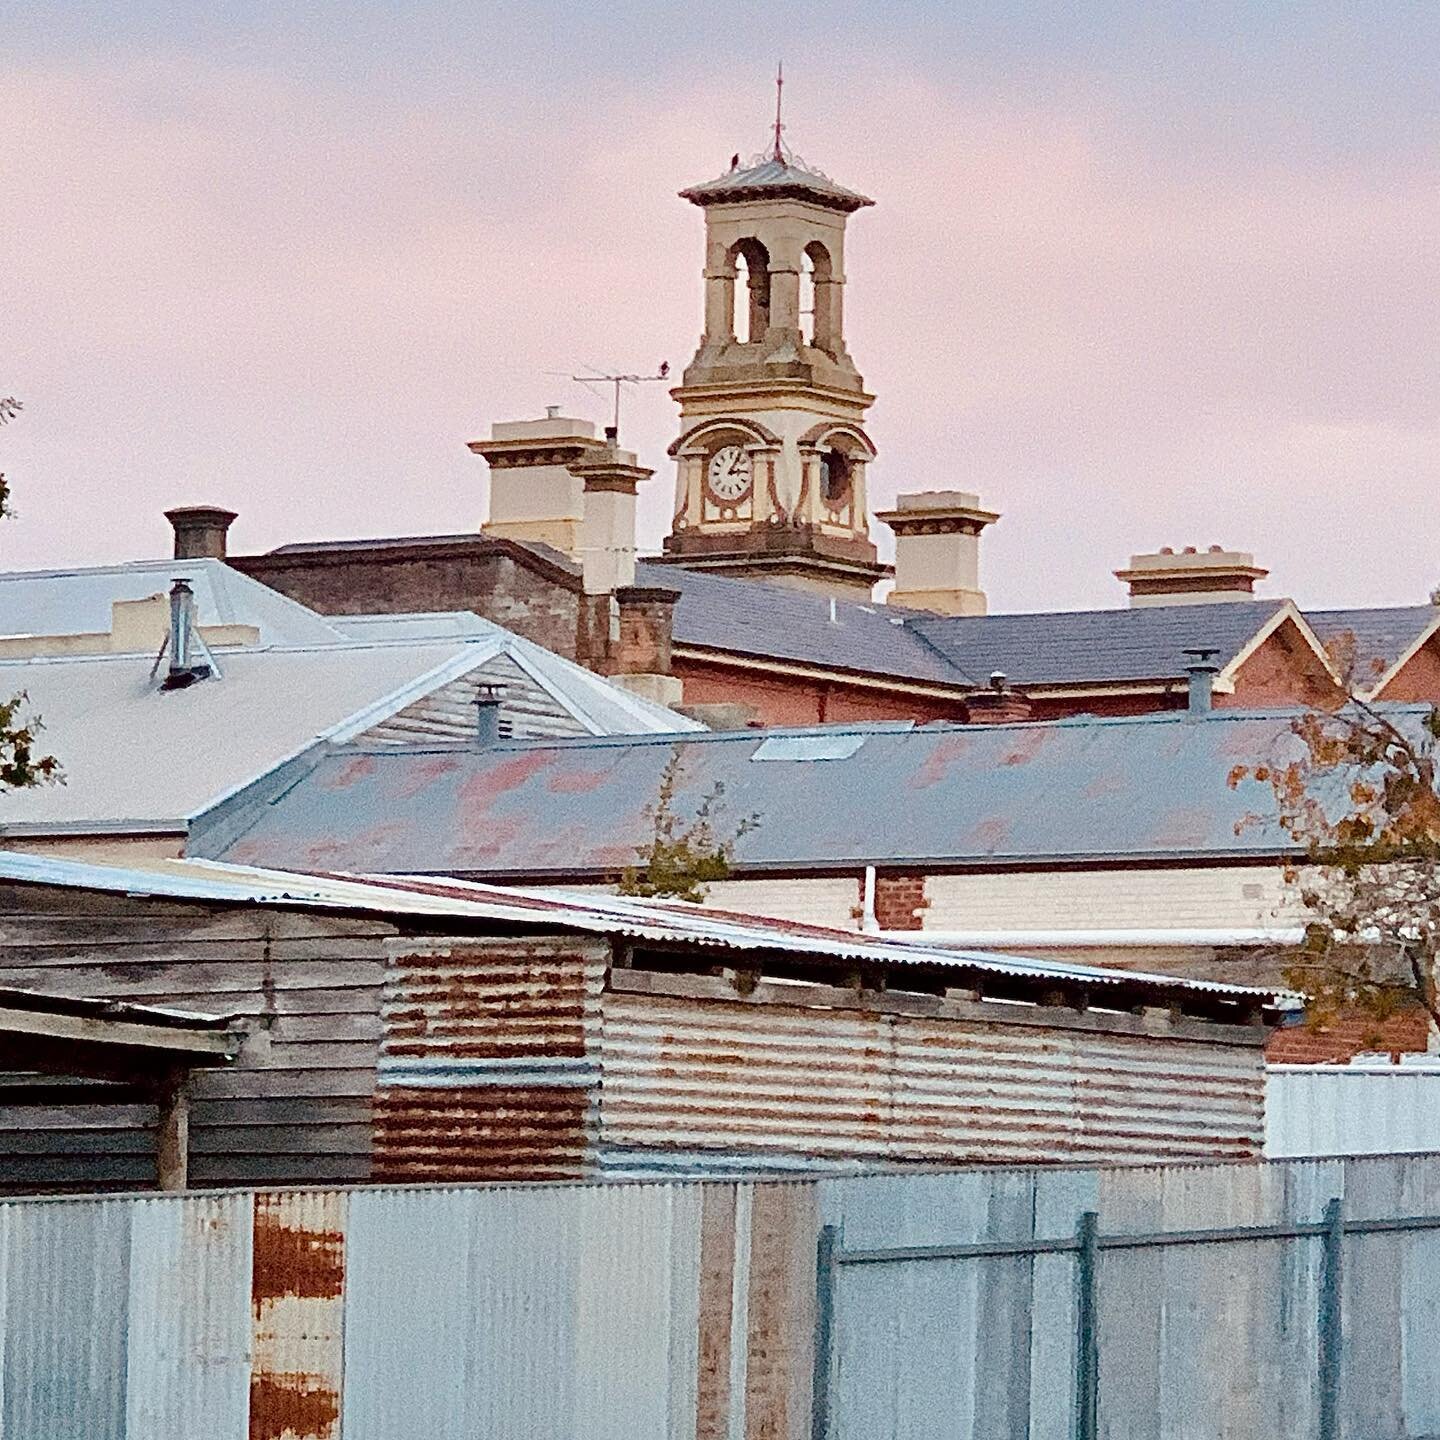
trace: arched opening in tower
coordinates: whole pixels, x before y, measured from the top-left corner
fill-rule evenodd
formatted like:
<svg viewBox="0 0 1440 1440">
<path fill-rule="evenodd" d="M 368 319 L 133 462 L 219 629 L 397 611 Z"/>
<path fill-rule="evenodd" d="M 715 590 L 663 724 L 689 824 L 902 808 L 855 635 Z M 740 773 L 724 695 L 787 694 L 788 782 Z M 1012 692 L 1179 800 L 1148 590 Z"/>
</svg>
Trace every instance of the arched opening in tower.
<svg viewBox="0 0 1440 1440">
<path fill-rule="evenodd" d="M 831 289 L 833 269 L 829 251 L 823 243 L 814 240 L 805 247 L 802 259 L 801 292 L 801 324 L 807 344 L 829 352 L 833 350 L 834 332 Z"/>
<path fill-rule="evenodd" d="M 731 261 L 736 273 L 736 313 L 732 330 L 739 343 L 751 343 L 761 340 L 769 326 L 770 306 L 770 289 L 769 254 L 764 245 L 753 239 L 738 241 L 731 251 Z"/>
</svg>

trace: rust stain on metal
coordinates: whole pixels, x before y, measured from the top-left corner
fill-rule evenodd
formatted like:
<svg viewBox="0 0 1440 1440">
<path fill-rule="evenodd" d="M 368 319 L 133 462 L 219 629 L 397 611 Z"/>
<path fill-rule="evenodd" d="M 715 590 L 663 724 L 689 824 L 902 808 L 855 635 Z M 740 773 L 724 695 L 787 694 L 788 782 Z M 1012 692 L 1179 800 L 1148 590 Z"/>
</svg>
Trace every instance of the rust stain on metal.
<svg viewBox="0 0 1440 1440">
<path fill-rule="evenodd" d="M 706 1185 L 702 1191 L 697 1368 L 697 1403 L 695 1440 L 729 1440 L 733 1276 L 735 1259 L 736 1190 L 733 1186 Z"/>
<path fill-rule="evenodd" d="M 929 750 L 924 761 L 910 778 L 908 789 L 926 789 L 947 779 L 951 765 L 965 755 L 972 748 L 972 742 L 967 736 L 955 735 L 938 740 Z"/>
<path fill-rule="evenodd" d="M 483 809 L 502 794 L 521 788 L 533 777 L 556 763 L 556 753 L 546 750 L 531 750 L 493 765 L 474 775 L 460 786 L 458 795 L 460 813 Z"/>
<path fill-rule="evenodd" d="M 286 1297 L 331 1299 L 341 1295 L 344 1281 L 343 1234 L 337 1231 L 314 1231 L 292 1228 L 271 1207 L 271 1197 L 257 1196 L 255 1209 L 252 1302 L 257 1314 L 264 1304 Z"/>
<path fill-rule="evenodd" d="M 373 756 L 364 755 L 350 760 L 325 782 L 327 788 L 334 790 L 345 789 L 373 776 L 378 768 Z"/>
<path fill-rule="evenodd" d="M 424 759 L 417 759 L 416 763 L 407 768 L 401 784 L 395 790 L 395 799 L 408 800 L 420 794 L 433 783 L 458 769 L 460 763 L 453 757 L 446 756 Z"/>
<path fill-rule="evenodd" d="M 251 1293 L 254 1341 L 250 1393 L 249 1440 L 336 1440 L 339 1430 L 345 1264 L 343 1198 L 332 1193 L 257 1194 L 254 1201 Z"/>
<path fill-rule="evenodd" d="M 427 1181 L 474 1182 L 499 1179 L 574 1178 L 584 1175 L 589 1146 L 590 1098 L 583 1088 L 536 1085 L 463 1087 L 387 1087 L 376 1091 L 373 1175 L 377 1181 Z"/>
<path fill-rule="evenodd" d="M 805 1417 L 812 1366 L 814 1239 L 813 1207 L 787 1187 L 756 1186 L 752 1208 L 746 1382 L 746 1440 L 783 1440 L 796 1433 Z"/>
<path fill-rule="evenodd" d="M 1028 729 L 1012 732 L 1012 742 L 1006 753 L 1000 757 L 1000 764 L 1009 767 L 1029 764 L 1049 742 L 1052 732 L 1041 726 L 1035 726 Z"/>
<path fill-rule="evenodd" d="M 252 1378 L 248 1440 L 326 1440 L 336 1434 L 340 1411 L 339 1397 L 334 1390 L 316 1383 L 316 1377 L 303 1373 L 256 1375 Z"/>
<path fill-rule="evenodd" d="M 995 815 L 986 818 L 977 823 L 966 838 L 966 842 L 982 852 L 993 852 L 1005 844 L 1011 834 L 1012 826 L 1011 820 L 1005 816 Z"/>
<path fill-rule="evenodd" d="M 581 770 L 566 774 L 562 772 L 552 776 L 547 785 L 547 789 L 553 794 L 584 794 L 593 792 L 602 786 L 609 777 L 610 772 L 606 770 Z"/>
</svg>

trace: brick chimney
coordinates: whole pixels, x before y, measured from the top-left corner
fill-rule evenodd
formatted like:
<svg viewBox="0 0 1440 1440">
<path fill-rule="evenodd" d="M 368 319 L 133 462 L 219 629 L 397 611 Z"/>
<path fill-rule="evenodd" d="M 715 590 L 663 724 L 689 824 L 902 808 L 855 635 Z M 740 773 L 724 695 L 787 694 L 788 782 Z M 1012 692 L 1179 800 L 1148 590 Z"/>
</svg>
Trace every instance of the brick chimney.
<svg viewBox="0 0 1440 1440">
<path fill-rule="evenodd" d="M 208 506 L 177 507 L 163 513 L 173 528 L 174 540 L 174 559 L 221 558 L 226 558 L 228 529 L 237 517 L 236 513 L 221 508 Z"/>
<path fill-rule="evenodd" d="M 618 615 L 617 638 L 611 649 L 608 674 L 615 683 L 649 700 L 668 706 L 678 705 L 683 697 L 682 681 L 671 674 L 671 653 L 674 611 L 680 596 L 680 591 L 658 586 L 631 586 L 616 589 L 614 598 Z"/>
<path fill-rule="evenodd" d="M 561 415 L 553 405 L 542 419 L 494 423 L 489 441 L 473 441 L 467 447 L 490 465 L 490 513 L 482 528 L 485 533 L 514 540 L 546 543 L 575 558 L 580 555 L 584 484 L 571 467 L 604 456 L 607 442 L 596 437 L 594 425 L 582 419 Z"/>
<path fill-rule="evenodd" d="M 1131 555 L 1129 566 L 1113 573 L 1129 586 L 1129 603 L 1132 608 L 1168 605 L 1246 601 L 1254 598 L 1254 583 L 1270 572 L 1255 565 L 1253 553 L 1226 550 L 1216 544 L 1201 552 L 1192 546 L 1178 552 L 1168 546 L 1155 553 Z"/>
<path fill-rule="evenodd" d="M 1009 687 L 1007 677 L 998 670 L 990 676 L 988 689 L 975 691 L 965 697 L 968 722 L 974 724 L 1002 724 L 1026 722 L 1032 718 L 1032 704 L 1026 695 Z"/>
<path fill-rule="evenodd" d="M 985 615 L 987 598 L 979 587 L 979 539 L 984 528 L 998 520 L 999 514 L 980 509 L 977 495 L 956 491 L 930 491 L 897 496 L 896 509 L 876 515 L 896 534 L 895 587 L 887 598 L 890 604 L 950 615 Z"/>
</svg>

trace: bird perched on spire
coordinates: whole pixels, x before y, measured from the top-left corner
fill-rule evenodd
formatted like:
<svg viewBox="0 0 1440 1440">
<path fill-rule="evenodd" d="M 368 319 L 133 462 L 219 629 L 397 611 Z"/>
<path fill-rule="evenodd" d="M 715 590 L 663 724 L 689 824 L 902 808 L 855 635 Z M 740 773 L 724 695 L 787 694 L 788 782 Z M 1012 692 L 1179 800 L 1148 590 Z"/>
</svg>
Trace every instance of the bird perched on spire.
<svg viewBox="0 0 1440 1440">
<path fill-rule="evenodd" d="M 737 151 L 732 157 L 730 164 L 730 169 L 733 171 L 739 167 L 740 160 L 740 156 Z"/>
</svg>

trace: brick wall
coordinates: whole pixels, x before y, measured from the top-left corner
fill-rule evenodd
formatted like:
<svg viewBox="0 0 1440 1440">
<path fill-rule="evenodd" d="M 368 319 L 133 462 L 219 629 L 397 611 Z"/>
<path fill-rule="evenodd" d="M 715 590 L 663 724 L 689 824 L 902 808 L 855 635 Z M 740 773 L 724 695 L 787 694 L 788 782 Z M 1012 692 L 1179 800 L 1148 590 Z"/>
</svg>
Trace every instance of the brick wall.
<svg viewBox="0 0 1440 1440">
<path fill-rule="evenodd" d="M 578 579 L 573 587 L 537 568 L 521 565 L 499 547 L 478 537 L 470 541 L 338 551 L 233 557 L 226 563 L 322 614 L 396 613 L 443 610 L 470 610 L 568 658 L 575 658 L 579 612 Z"/>
<path fill-rule="evenodd" d="M 875 910 L 877 923 L 882 930 L 919 930 L 924 926 L 923 913 L 929 903 L 926 897 L 926 876 L 922 874 L 877 874 L 875 884 Z M 864 882 L 862 878 L 861 883 L 862 899 Z"/>
<path fill-rule="evenodd" d="M 1394 1059 L 1406 1053 L 1426 1053 L 1428 1046 L 1430 1025 L 1428 1016 L 1421 1010 L 1416 1009 L 1381 1021 L 1366 1015 L 1341 1016 L 1334 1024 L 1314 1027 L 1307 1025 L 1288 1027 L 1276 1031 L 1266 1048 L 1266 1062 L 1292 1064 L 1345 1063 L 1359 1053 L 1386 1052 Z"/>
<path fill-rule="evenodd" d="M 750 706 L 759 721 L 767 725 L 804 725 L 909 719 L 920 725 L 932 720 L 964 721 L 966 708 L 958 695 L 953 701 L 909 694 L 902 689 L 884 690 L 804 677 L 772 674 L 703 661 L 679 654 L 673 661 L 672 672 L 684 680 L 686 705 L 735 704 Z"/>
</svg>

